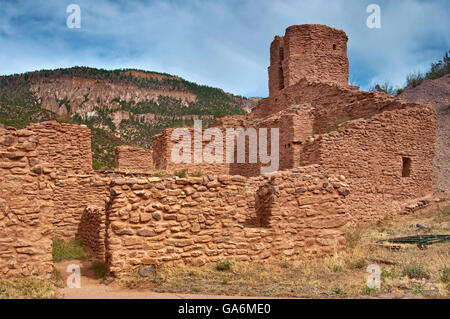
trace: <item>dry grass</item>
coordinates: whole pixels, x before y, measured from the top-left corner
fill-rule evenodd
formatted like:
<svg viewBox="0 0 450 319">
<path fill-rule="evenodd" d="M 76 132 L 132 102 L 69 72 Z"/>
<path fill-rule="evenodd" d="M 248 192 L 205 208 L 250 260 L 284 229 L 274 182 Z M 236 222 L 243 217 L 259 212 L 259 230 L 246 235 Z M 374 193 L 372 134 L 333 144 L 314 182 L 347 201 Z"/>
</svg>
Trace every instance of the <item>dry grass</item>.
<svg viewBox="0 0 450 319">
<path fill-rule="evenodd" d="M 450 205 L 437 210 L 408 217 L 396 221 L 386 220 L 373 224 L 348 230 L 346 237 L 348 247 L 347 251 L 325 259 L 272 262 L 232 262 L 229 267 L 219 267 L 215 264 L 198 267 L 185 266 L 181 267 L 161 267 L 153 279 L 143 279 L 136 275 L 121 278 L 120 283 L 131 288 L 149 288 L 154 291 L 167 292 L 213 294 L 247 296 L 330 298 L 355 297 L 365 295 L 396 293 L 413 293 L 428 296 L 430 291 L 439 291 L 434 297 L 450 298 L 450 284 L 448 283 L 450 259 L 450 243 L 432 245 L 422 251 L 413 245 L 405 245 L 399 250 L 391 250 L 373 245 L 379 238 L 390 238 L 418 234 L 450 234 Z M 369 264 L 378 264 L 382 269 L 382 282 L 380 291 L 368 289 L 365 283 L 368 275 L 366 269 Z M 424 225 L 426 229 L 418 228 L 417 224 Z"/>
<path fill-rule="evenodd" d="M 8 279 L 0 279 L 0 299 L 52 299 L 56 298 L 56 289 L 54 285 L 50 281 L 33 278 L 10 278 Z"/>
</svg>

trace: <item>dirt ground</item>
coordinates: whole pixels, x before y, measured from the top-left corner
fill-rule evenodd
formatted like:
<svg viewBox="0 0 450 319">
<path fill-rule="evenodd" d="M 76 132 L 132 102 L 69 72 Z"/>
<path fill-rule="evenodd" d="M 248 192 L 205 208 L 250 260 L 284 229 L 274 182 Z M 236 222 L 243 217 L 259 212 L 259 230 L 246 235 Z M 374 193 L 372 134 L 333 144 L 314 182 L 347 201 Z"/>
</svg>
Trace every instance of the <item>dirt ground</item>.
<svg viewBox="0 0 450 319">
<path fill-rule="evenodd" d="M 68 277 L 71 273 L 67 272 L 67 265 L 75 264 L 80 266 L 81 274 L 81 288 L 68 288 L 66 287 L 58 289 L 57 298 L 62 299 L 221 299 L 225 298 L 230 299 L 241 299 L 250 297 L 233 296 L 211 295 L 176 293 L 167 293 L 155 292 L 144 288 L 130 289 L 123 286 L 116 282 L 106 283 L 97 277 L 92 269 L 90 260 L 83 261 L 77 260 L 58 262 L 55 265 L 56 270 L 61 274 L 60 283 L 61 286 L 65 285 Z"/>
</svg>

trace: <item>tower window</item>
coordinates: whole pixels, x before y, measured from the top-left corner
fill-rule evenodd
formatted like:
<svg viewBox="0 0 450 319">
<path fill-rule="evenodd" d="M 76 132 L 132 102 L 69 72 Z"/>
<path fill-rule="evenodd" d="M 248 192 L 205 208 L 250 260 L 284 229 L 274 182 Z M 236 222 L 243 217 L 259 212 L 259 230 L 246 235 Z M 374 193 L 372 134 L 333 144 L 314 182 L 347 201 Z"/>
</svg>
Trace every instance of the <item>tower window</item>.
<svg viewBox="0 0 450 319">
<path fill-rule="evenodd" d="M 402 160 L 402 177 L 410 177 L 411 173 L 411 158 L 407 157 L 403 157 Z"/>
<path fill-rule="evenodd" d="M 336 50 L 336 44 L 333 44 L 333 50 Z"/>
<path fill-rule="evenodd" d="M 285 89 L 284 88 L 284 78 L 283 69 L 284 68 L 280 67 L 279 72 L 279 90 Z"/>
</svg>

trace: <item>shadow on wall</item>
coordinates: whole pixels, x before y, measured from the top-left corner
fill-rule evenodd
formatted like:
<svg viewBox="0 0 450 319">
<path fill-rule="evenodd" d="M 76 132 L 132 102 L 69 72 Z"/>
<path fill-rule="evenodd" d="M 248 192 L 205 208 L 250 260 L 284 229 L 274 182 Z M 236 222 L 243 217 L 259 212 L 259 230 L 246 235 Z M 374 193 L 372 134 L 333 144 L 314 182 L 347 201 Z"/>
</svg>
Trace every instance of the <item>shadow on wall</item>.
<svg viewBox="0 0 450 319">
<path fill-rule="evenodd" d="M 76 238 L 82 240 L 83 244 L 88 247 L 91 252 L 96 259 L 103 260 L 105 259 L 105 249 L 106 227 L 105 223 L 106 219 L 105 212 L 105 208 L 94 206 L 87 206 L 83 211 L 76 235 Z"/>
</svg>

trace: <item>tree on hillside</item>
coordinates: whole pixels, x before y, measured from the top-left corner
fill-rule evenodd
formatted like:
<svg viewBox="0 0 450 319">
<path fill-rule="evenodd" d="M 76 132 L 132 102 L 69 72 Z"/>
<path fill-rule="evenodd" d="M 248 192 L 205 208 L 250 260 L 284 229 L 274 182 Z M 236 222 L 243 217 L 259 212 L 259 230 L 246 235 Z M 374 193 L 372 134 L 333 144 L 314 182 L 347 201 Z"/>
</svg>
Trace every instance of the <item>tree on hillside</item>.
<svg viewBox="0 0 450 319">
<path fill-rule="evenodd" d="M 377 83 L 370 87 L 369 90 L 369 91 L 376 92 L 382 92 L 386 93 L 390 95 L 394 95 L 397 93 L 397 89 L 395 89 L 393 85 L 389 82 L 385 82 L 381 84 L 379 84 Z"/>
</svg>

